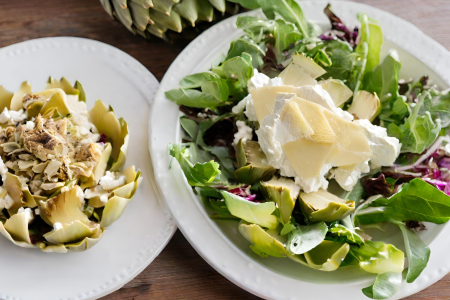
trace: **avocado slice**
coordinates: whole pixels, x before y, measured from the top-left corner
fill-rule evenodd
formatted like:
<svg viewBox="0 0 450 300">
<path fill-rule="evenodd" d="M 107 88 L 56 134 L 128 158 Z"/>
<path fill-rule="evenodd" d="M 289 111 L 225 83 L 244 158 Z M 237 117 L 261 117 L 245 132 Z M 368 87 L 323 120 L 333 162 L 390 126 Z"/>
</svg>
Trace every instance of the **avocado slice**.
<svg viewBox="0 0 450 300">
<path fill-rule="evenodd" d="M 276 203 L 279 209 L 281 218 L 284 224 L 286 224 L 290 221 L 291 215 L 295 205 L 295 202 L 298 197 L 300 190 L 300 186 L 296 185 L 294 180 L 283 177 L 278 178 L 274 176 L 273 178 L 265 182 L 261 181 L 261 188 L 263 193 L 265 197 Z"/>
<path fill-rule="evenodd" d="M 277 170 L 275 168 L 267 164 L 267 159 L 260 146 L 258 142 L 246 140 L 244 143 L 241 138 L 236 147 L 236 156 L 238 165 L 238 169 L 234 173 L 237 180 L 241 183 L 252 184 L 261 181 L 269 180 Z"/>
</svg>

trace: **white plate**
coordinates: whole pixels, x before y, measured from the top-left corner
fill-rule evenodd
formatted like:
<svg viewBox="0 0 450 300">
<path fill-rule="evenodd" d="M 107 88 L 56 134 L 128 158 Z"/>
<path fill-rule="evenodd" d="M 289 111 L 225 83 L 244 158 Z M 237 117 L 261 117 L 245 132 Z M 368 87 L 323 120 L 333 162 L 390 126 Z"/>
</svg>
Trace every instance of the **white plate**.
<svg viewBox="0 0 450 300">
<path fill-rule="evenodd" d="M 151 102 L 159 83 L 150 72 L 131 56 L 113 47 L 96 41 L 70 37 L 31 40 L 0 49 L 0 82 L 6 89 L 14 91 L 18 89 L 22 81 L 28 80 L 32 83 L 34 92 L 43 89 L 49 76 L 59 78 L 65 76 L 72 82 L 79 80 L 83 85 L 86 92 L 88 108 L 92 107 L 95 100 L 100 99 L 113 106 L 117 115 L 128 122 L 130 130 L 130 141 L 126 165 L 135 165 L 142 170 L 144 179 L 142 184 L 121 217 L 106 231 L 103 237 L 97 245 L 85 252 L 61 254 L 53 253 L 44 253 L 38 250 L 21 248 L 14 245 L 4 237 L 0 236 L 0 299 L 45 300 L 68 299 L 75 300 L 99 298 L 118 289 L 144 269 L 162 250 L 174 233 L 176 226 L 169 213 L 159 201 L 160 196 L 153 186 L 153 171 L 147 147 L 147 125 Z"/>
<path fill-rule="evenodd" d="M 192 192 L 177 163 L 169 170 L 169 158 L 166 148 L 169 143 L 179 143 L 180 139 L 179 112 L 176 104 L 165 98 L 164 92 L 178 87 L 179 81 L 186 75 L 208 70 L 213 61 L 228 50 L 230 42 L 244 33 L 235 26 L 236 16 L 218 24 L 205 32 L 190 44 L 177 58 L 166 73 L 156 94 L 150 122 L 150 146 L 156 177 L 164 198 L 183 234 L 202 257 L 220 273 L 237 285 L 258 296 L 269 299 L 367 299 L 360 290 L 374 283 L 374 276 L 364 272 L 355 267 L 344 268 L 333 272 L 320 272 L 295 263 L 286 258 L 261 258 L 253 254 L 248 247 L 249 243 L 238 233 L 236 221 L 225 221 L 215 222 L 210 219 L 201 202 Z M 372 18 L 379 20 L 383 29 L 384 37 L 383 56 L 392 48 L 397 48 L 403 65 L 401 75 L 407 79 L 413 75 L 416 79 L 425 74 L 430 75 L 432 81 L 445 89 L 450 83 L 450 54 L 446 49 L 406 21 L 378 9 L 358 3 L 338 1 L 332 4 L 337 15 L 350 24 L 358 24 L 356 17 L 358 12 L 365 12 Z M 435 237 L 448 235 L 450 231 L 450 224 L 443 226 L 430 226 L 427 231 L 421 233 L 421 237 L 431 248 L 431 256 L 428 266 L 417 280 L 412 284 L 404 284 L 394 298 L 400 298 L 420 291 L 443 277 L 450 269 L 450 261 L 447 254 L 450 241 Z M 308 18 L 321 24 L 330 24 L 323 13 L 323 9 L 329 1 L 302 1 L 301 5 Z M 397 231 L 390 236 L 390 241 L 401 247 L 403 243 L 401 236 Z M 252 11 L 250 15 L 261 15 L 261 11 Z"/>
</svg>

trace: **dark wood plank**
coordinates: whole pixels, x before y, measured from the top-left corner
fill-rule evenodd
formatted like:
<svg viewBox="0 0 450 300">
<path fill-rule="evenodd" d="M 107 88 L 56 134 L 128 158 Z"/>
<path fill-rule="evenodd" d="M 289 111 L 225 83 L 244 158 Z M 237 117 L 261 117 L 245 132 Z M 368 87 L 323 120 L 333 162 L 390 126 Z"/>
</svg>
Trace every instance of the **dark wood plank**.
<svg viewBox="0 0 450 300">
<path fill-rule="evenodd" d="M 16 0 L 12 1 L 0 0 L 0 47 L 35 38 L 58 36 L 75 36 L 98 40 L 114 46 L 126 52 L 136 58 L 160 80 L 171 63 L 186 45 L 186 41 L 179 41 L 173 44 L 168 44 L 158 39 L 145 40 L 128 32 L 120 23 L 111 20 L 97 0 L 42 0 L 38 1 Z M 109 300 L 130 299 L 138 300 L 151 299 L 255 299 L 258 298 L 242 290 L 223 277 L 207 264 L 193 249 L 178 230 L 173 239 L 154 262 L 133 280 L 118 291 L 101 299 Z M 450 50 L 450 28 L 448 18 L 450 14 L 450 2 L 446 0 L 356 0 L 390 12 L 411 22 Z M 409 298 L 409 300 L 438 299 L 449 299 L 450 291 L 450 274 L 427 289 Z"/>
</svg>

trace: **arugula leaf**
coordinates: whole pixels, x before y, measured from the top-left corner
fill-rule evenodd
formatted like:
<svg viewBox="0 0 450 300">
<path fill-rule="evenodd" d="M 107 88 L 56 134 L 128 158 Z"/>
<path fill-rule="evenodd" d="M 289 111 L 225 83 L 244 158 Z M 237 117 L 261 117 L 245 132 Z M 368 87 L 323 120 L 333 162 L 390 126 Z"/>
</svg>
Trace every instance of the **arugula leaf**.
<svg viewBox="0 0 450 300">
<path fill-rule="evenodd" d="M 194 141 L 196 140 L 199 129 L 199 125 L 194 121 L 184 116 L 180 117 L 180 123 L 182 127 Z"/>
<path fill-rule="evenodd" d="M 294 0 L 279 0 L 275 1 L 271 0 L 260 0 L 260 5 L 265 15 L 270 19 L 276 19 L 277 15 L 279 15 L 285 20 L 296 25 L 298 29 L 302 34 L 304 38 L 310 38 L 308 27 L 308 23 L 299 4 Z"/>
<path fill-rule="evenodd" d="M 396 294 L 399 289 L 402 282 L 402 273 L 388 272 L 377 275 L 374 285 L 361 289 L 364 295 L 372 299 L 386 299 L 391 297 Z"/>
<path fill-rule="evenodd" d="M 356 219 L 361 225 L 368 225 L 388 221 L 391 219 L 398 221 L 404 221 L 408 220 L 430 222 L 438 224 L 442 224 L 450 220 L 450 196 L 432 186 L 419 178 L 411 180 L 408 184 L 404 184 L 401 190 L 388 199 L 384 198 L 379 198 L 372 202 L 368 208 L 362 209 L 357 212 Z"/>
<path fill-rule="evenodd" d="M 398 225 L 403 234 L 407 257 L 409 266 L 406 278 L 406 283 L 413 283 L 426 267 L 431 253 L 430 249 L 420 238 L 416 233 L 408 229 L 403 222 L 394 221 L 392 220 L 391 222 Z"/>
<path fill-rule="evenodd" d="M 219 164 L 213 161 L 205 163 L 196 163 L 195 165 L 190 162 L 188 158 L 189 156 L 189 151 L 187 148 L 176 145 L 171 144 L 168 146 L 169 154 L 172 156 L 179 162 L 180 166 L 183 171 L 188 182 L 192 186 L 206 186 L 212 183 L 214 183 L 214 179 L 220 174 Z"/>
<path fill-rule="evenodd" d="M 302 254 L 307 252 L 314 248 L 318 245 L 323 241 L 328 230 L 327 225 L 323 222 L 319 222 L 317 223 L 305 226 L 298 226 L 293 230 L 289 234 L 288 242 L 286 248 L 289 251 L 294 254 Z"/>
<path fill-rule="evenodd" d="M 383 41 L 383 37 L 381 28 L 378 22 L 369 18 L 365 13 L 359 13 L 358 18 L 361 23 L 361 27 L 360 44 L 356 47 L 356 52 L 361 53 L 363 52 L 364 43 L 367 43 L 368 48 L 367 61 L 364 72 L 365 73 L 372 71 L 375 67 L 379 65 L 380 58 L 381 46 Z"/>
<path fill-rule="evenodd" d="M 244 52 L 248 54 L 252 57 L 252 64 L 253 68 L 258 68 L 263 65 L 263 57 L 265 53 L 259 46 L 250 40 L 241 38 L 232 42 L 231 43 L 230 48 L 226 57 L 225 60 L 226 61 L 232 58 L 241 56 Z"/>
<path fill-rule="evenodd" d="M 398 91 L 398 87 L 399 73 L 401 65 L 397 51 L 393 50 L 384 60 L 381 64 L 376 67 L 371 71 L 366 73 L 363 80 L 361 89 L 377 94 L 382 102 L 382 111 L 379 118 L 385 117 L 386 119 L 390 116 L 393 103 L 399 96 Z M 366 69 L 367 71 L 367 64 Z"/>
<path fill-rule="evenodd" d="M 325 52 L 331 61 L 331 66 L 326 66 L 322 64 L 324 69 L 328 72 L 322 77 L 325 79 L 331 78 L 338 79 L 345 81 L 349 78 L 354 66 L 354 62 L 357 57 L 355 55 L 351 46 L 348 42 L 335 39 L 330 41 L 324 41 L 323 46 L 322 46 Z"/>
<path fill-rule="evenodd" d="M 356 94 L 360 89 L 364 75 L 367 62 L 367 58 L 369 49 L 367 42 L 363 41 L 358 46 L 355 50 L 355 54 L 358 55 L 354 61 L 352 70 L 349 77 L 347 84 L 349 88 L 353 91 L 353 94 Z"/>
<path fill-rule="evenodd" d="M 426 149 L 432 145 L 440 133 L 441 127 L 439 120 L 434 121 L 429 111 L 425 111 L 422 115 L 420 113 L 424 107 L 430 106 L 431 96 L 429 92 L 423 92 L 419 97 L 418 103 L 414 107 L 412 112 L 405 122 L 406 123 L 399 126 L 393 123 L 388 126 L 388 134 L 391 136 L 397 137 L 402 144 L 402 152 L 422 153 Z"/>
<path fill-rule="evenodd" d="M 211 72 L 201 72 L 203 73 L 198 73 L 186 76 L 180 81 L 180 88 L 186 89 L 195 88 L 200 88 L 204 82 L 209 81 L 214 81 L 221 78 L 217 76 L 217 75 Z"/>
<path fill-rule="evenodd" d="M 357 244 L 359 245 L 364 244 L 364 239 L 361 237 L 356 233 L 352 231 L 348 228 L 343 225 L 339 224 L 332 224 L 334 225 L 330 226 L 329 231 L 330 232 L 332 236 L 337 237 L 343 238 L 342 242 L 345 242 L 353 244 Z"/>
<path fill-rule="evenodd" d="M 276 19 L 273 33 L 275 40 L 275 47 L 277 54 L 277 62 L 278 64 L 282 63 L 285 59 L 283 52 L 300 40 L 301 40 L 302 34 L 298 32 L 293 24 L 288 23 L 281 19 Z"/>
<path fill-rule="evenodd" d="M 248 80 L 252 77 L 253 73 L 252 60 L 252 56 L 244 52 L 241 56 L 234 57 L 230 59 L 225 61 L 222 66 L 223 71 L 226 77 L 231 78 L 237 78 L 240 84 L 244 88 L 246 88 Z"/>
<path fill-rule="evenodd" d="M 197 90 L 191 89 L 175 89 L 165 92 L 166 97 L 170 100 L 174 101 L 178 105 L 182 105 L 190 107 L 201 108 L 216 108 L 221 102 L 221 100 L 208 93 L 205 93 Z"/>
</svg>

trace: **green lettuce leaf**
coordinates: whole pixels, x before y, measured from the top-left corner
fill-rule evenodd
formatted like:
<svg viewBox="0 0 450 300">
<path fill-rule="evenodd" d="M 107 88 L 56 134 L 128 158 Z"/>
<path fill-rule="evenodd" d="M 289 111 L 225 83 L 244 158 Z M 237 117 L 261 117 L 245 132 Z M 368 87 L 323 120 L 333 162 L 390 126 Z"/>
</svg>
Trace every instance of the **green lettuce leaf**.
<svg viewBox="0 0 450 300">
<path fill-rule="evenodd" d="M 231 78 L 237 78 L 240 84 L 243 88 L 247 88 L 247 82 L 253 75 L 252 56 L 244 52 L 241 56 L 237 56 L 225 61 L 222 66 L 222 69 L 226 77 Z"/>
<path fill-rule="evenodd" d="M 375 283 L 372 286 L 362 289 L 364 295 L 372 299 L 386 299 L 391 297 L 396 294 L 399 289 L 402 282 L 402 273 L 388 272 L 380 274 L 376 277 Z"/>
<path fill-rule="evenodd" d="M 186 132 L 192 139 L 192 140 L 196 140 L 199 129 L 197 122 L 186 117 L 182 116 L 181 118 L 180 116 L 180 123 L 182 127 Z"/>
<path fill-rule="evenodd" d="M 187 148 L 176 145 L 171 144 L 168 146 L 169 154 L 172 156 L 179 162 L 180 166 L 183 171 L 186 178 L 188 182 L 191 186 L 206 186 L 214 183 L 214 179 L 220 174 L 219 164 L 213 161 L 205 163 L 200 163 L 192 164 L 189 160 L 189 151 Z"/>
<path fill-rule="evenodd" d="M 361 23 L 360 33 L 361 32 L 360 38 L 360 42 L 356 49 L 356 52 L 360 53 L 364 52 L 363 47 L 366 42 L 368 47 L 367 61 L 364 72 L 367 73 L 373 70 L 377 66 L 379 65 L 380 59 L 381 46 L 383 41 L 383 37 L 381 28 L 378 21 L 367 18 L 369 17 L 364 13 L 358 14 L 358 18 Z"/>
<path fill-rule="evenodd" d="M 170 100 L 174 101 L 178 105 L 182 105 L 190 107 L 203 108 L 216 108 L 222 101 L 209 93 L 204 92 L 192 89 L 179 89 L 175 89 L 165 92 L 166 97 Z"/>
<path fill-rule="evenodd" d="M 288 242 L 286 248 L 290 253 L 297 254 L 303 254 L 309 251 L 319 245 L 323 241 L 328 230 L 327 225 L 323 222 L 319 222 L 305 226 L 298 226 L 293 230 L 289 234 Z"/>
<path fill-rule="evenodd" d="M 415 281 L 425 268 L 427 266 L 431 252 L 429 247 L 420 239 L 416 233 L 408 229 L 403 222 L 393 221 L 391 222 L 398 225 L 403 234 L 406 251 L 406 253 L 408 260 L 408 270 L 406 278 L 406 283 L 411 283 Z"/>
<path fill-rule="evenodd" d="M 225 60 L 226 61 L 232 58 L 242 56 L 243 52 L 249 54 L 252 58 L 252 64 L 253 68 L 258 68 L 263 65 L 263 57 L 265 53 L 260 47 L 252 41 L 244 38 L 241 38 L 232 42 L 231 43 L 230 48 L 226 57 Z"/>
<path fill-rule="evenodd" d="M 297 30 L 293 24 L 288 23 L 281 19 L 276 19 L 273 33 L 275 40 L 275 47 L 277 54 L 277 63 L 279 64 L 283 62 L 285 58 L 282 52 L 286 50 L 291 46 L 297 43 L 302 38 L 302 34 Z"/>
<path fill-rule="evenodd" d="M 364 239 L 355 232 L 351 230 L 345 226 L 340 224 L 335 223 L 330 226 L 329 230 L 328 230 L 332 237 L 336 237 L 340 239 L 333 240 L 335 241 L 344 242 L 352 244 L 356 244 L 360 245 L 364 244 Z"/>
<path fill-rule="evenodd" d="M 441 130 L 441 125 L 440 120 L 434 120 L 430 112 L 423 110 L 427 107 L 431 107 L 432 98 L 429 92 L 423 92 L 419 97 L 418 102 L 414 107 L 412 112 L 405 122 L 405 123 L 399 126 L 393 123 L 388 126 L 388 134 L 391 136 L 397 137 L 402 144 L 402 152 L 422 153 L 425 150 L 432 145 L 438 136 Z"/>
<path fill-rule="evenodd" d="M 398 221 L 404 221 L 409 220 L 429 222 L 440 224 L 446 223 L 450 218 L 450 196 L 432 186 L 418 177 L 407 184 L 404 184 L 401 190 L 388 199 L 384 198 L 379 198 L 372 202 L 368 208 L 364 208 L 357 212 L 356 219 L 361 225 L 366 225 L 384 222 L 392 219 Z"/>
</svg>

